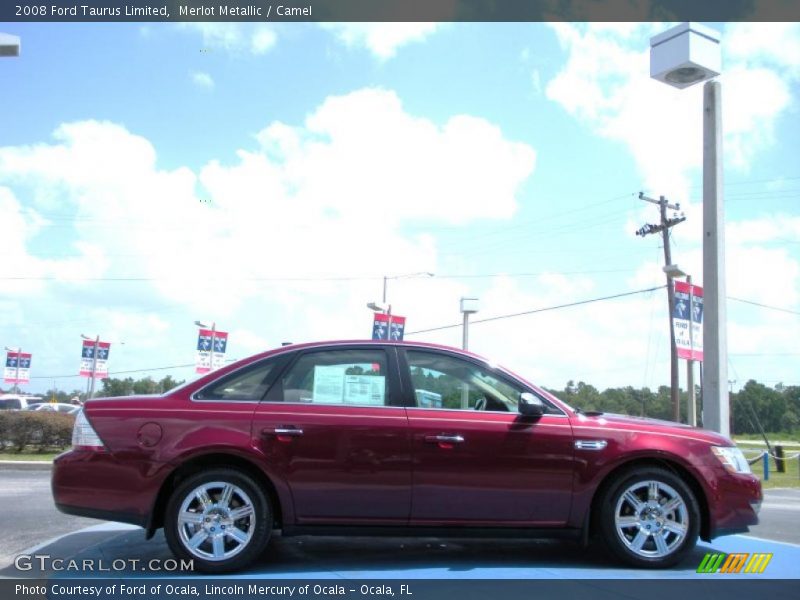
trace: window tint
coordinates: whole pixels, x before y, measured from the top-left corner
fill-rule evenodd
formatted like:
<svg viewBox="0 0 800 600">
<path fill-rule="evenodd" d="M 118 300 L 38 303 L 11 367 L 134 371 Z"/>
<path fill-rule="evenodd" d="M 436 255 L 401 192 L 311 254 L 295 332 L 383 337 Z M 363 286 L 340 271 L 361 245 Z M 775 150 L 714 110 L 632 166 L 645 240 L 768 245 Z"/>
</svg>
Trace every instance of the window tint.
<svg viewBox="0 0 800 600">
<path fill-rule="evenodd" d="M 265 394 L 271 382 L 270 375 L 278 361 L 274 359 L 269 359 L 248 367 L 242 371 L 237 371 L 206 387 L 196 394 L 196 398 L 202 400 L 223 400 L 260 401 Z"/>
<path fill-rule="evenodd" d="M 309 353 L 302 356 L 297 361 L 282 378 L 283 400 L 287 402 L 302 402 L 324 404 L 365 405 L 383 406 L 387 404 L 387 359 L 384 350 L 334 350 Z"/>
<path fill-rule="evenodd" d="M 441 354 L 410 350 L 406 354 L 410 369 L 411 378 L 418 407 L 433 408 L 517 412 L 517 405 L 522 389 L 496 377 L 489 371 L 467 361 Z"/>
<path fill-rule="evenodd" d="M 18 399 L 2 399 L 0 402 L 0 409 L 21 409 L 21 401 Z"/>
</svg>

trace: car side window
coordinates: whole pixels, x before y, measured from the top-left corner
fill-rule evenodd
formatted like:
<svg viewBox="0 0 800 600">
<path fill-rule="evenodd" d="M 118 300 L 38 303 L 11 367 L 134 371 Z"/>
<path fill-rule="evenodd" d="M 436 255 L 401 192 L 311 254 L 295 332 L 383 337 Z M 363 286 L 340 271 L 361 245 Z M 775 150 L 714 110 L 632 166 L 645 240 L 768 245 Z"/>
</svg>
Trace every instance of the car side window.
<svg viewBox="0 0 800 600">
<path fill-rule="evenodd" d="M 343 349 L 307 353 L 301 356 L 282 377 L 282 400 L 286 402 L 325 404 L 383 406 L 387 405 L 387 357 L 385 351 L 378 349 Z"/>
<path fill-rule="evenodd" d="M 203 400 L 260 401 L 264 396 L 271 382 L 270 376 L 275 368 L 278 361 L 269 359 L 230 374 L 207 386 L 195 394 L 196 399 Z"/>
<path fill-rule="evenodd" d="M 443 354 L 409 349 L 406 354 L 417 407 L 505 412 L 517 412 L 520 393 L 526 390 L 494 375 L 491 370 L 485 369 L 471 362 Z"/>
</svg>

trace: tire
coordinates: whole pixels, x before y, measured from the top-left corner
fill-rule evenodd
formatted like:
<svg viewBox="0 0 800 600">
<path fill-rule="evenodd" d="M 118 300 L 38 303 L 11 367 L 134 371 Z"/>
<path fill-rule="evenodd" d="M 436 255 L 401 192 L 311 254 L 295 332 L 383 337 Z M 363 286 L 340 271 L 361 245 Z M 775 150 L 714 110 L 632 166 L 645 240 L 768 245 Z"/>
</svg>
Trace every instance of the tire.
<svg viewBox="0 0 800 600">
<path fill-rule="evenodd" d="M 599 509 L 600 531 L 604 542 L 613 553 L 624 562 L 637 567 L 656 568 L 667 568 L 678 564 L 696 544 L 700 525 L 700 509 L 696 498 L 689 486 L 678 476 L 672 472 L 659 467 L 638 467 L 623 473 L 613 481 L 601 498 Z"/>
<path fill-rule="evenodd" d="M 194 560 L 194 570 L 209 573 L 223 573 L 239 570 L 250 564 L 261 554 L 268 543 L 272 527 L 272 510 L 267 496 L 259 484 L 242 471 L 228 468 L 214 468 L 191 476 L 179 484 L 170 497 L 166 508 L 164 529 L 167 542 L 174 555 L 181 559 Z"/>
</svg>

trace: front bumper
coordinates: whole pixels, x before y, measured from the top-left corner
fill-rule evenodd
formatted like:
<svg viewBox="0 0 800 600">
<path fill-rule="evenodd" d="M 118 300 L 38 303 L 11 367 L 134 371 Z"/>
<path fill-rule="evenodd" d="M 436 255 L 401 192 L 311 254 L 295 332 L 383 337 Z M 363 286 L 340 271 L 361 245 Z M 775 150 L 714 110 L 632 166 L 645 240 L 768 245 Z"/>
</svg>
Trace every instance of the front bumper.
<svg viewBox="0 0 800 600">
<path fill-rule="evenodd" d="M 720 466 L 699 467 L 706 484 L 709 513 L 709 532 L 708 539 L 736 533 L 748 532 L 750 526 L 757 525 L 759 521 L 758 514 L 763 498 L 763 494 L 760 481 L 754 474 L 732 474 Z"/>
</svg>

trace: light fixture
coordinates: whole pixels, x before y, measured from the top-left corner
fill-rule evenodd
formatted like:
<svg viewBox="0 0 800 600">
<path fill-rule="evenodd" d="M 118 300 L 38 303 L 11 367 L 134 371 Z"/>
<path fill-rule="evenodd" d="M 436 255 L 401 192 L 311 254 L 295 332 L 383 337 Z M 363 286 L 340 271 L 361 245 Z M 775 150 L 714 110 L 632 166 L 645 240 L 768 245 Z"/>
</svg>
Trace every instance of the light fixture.
<svg viewBox="0 0 800 600">
<path fill-rule="evenodd" d="M 687 273 L 680 269 L 677 264 L 670 264 L 662 267 L 663 272 L 670 278 L 682 278 L 687 277 Z"/>
<path fill-rule="evenodd" d="M 0 33 L 0 57 L 18 57 L 20 53 L 20 48 L 21 46 L 19 37 L 10 34 Z"/>
<path fill-rule="evenodd" d="M 367 304 L 367 308 L 375 312 L 381 312 L 386 313 L 390 310 L 390 306 L 384 302 L 371 302 Z"/>
<path fill-rule="evenodd" d="M 675 88 L 682 89 L 703 81 L 712 79 L 721 73 L 720 33 L 715 30 L 697 23 L 683 23 L 650 39 L 650 76 Z"/>
</svg>

